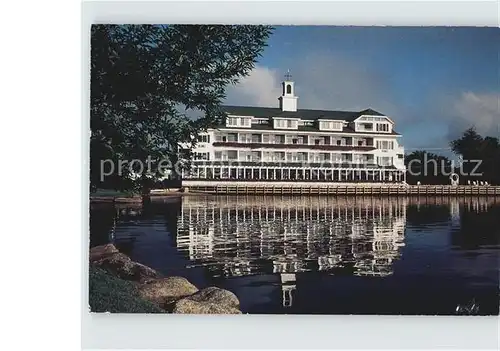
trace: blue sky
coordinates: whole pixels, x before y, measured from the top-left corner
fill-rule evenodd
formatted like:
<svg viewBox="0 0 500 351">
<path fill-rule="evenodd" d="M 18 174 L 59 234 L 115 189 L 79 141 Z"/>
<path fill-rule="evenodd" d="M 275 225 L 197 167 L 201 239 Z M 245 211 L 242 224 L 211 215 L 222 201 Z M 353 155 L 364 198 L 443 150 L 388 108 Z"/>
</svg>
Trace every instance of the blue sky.
<svg viewBox="0 0 500 351">
<path fill-rule="evenodd" d="M 276 29 L 252 74 L 238 85 L 228 90 L 228 103 L 262 106 L 277 106 L 277 97 L 280 93 L 279 84 L 286 70 L 290 69 L 296 84 L 296 91 L 299 98 L 299 108 L 354 110 L 370 107 L 388 115 L 396 121 L 396 129 L 404 136 L 404 144 L 408 149 L 421 148 L 434 149 L 447 146 L 448 141 L 473 124 L 483 134 L 499 136 L 500 120 L 499 104 L 500 90 L 500 68 L 499 64 L 500 28 L 448 27 L 359 27 L 307 26 L 281 26 Z"/>
</svg>

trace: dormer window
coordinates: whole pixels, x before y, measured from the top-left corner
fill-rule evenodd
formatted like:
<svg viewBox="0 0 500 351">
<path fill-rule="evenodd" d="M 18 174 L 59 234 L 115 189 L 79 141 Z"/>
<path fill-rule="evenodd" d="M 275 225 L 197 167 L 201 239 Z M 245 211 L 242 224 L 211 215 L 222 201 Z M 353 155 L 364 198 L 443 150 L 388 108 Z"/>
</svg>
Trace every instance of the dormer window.
<svg viewBox="0 0 500 351">
<path fill-rule="evenodd" d="M 275 119 L 274 120 L 274 128 L 279 129 L 297 129 L 298 127 L 298 121 L 295 119 L 287 119 L 277 118 Z"/>
<path fill-rule="evenodd" d="M 324 130 L 341 131 L 343 128 L 343 122 L 341 121 L 336 121 L 320 120 L 319 123 L 319 128 L 320 130 Z"/>
<path fill-rule="evenodd" d="M 387 123 L 377 123 L 377 131 L 382 132 L 389 132 L 389 124 Z"/>
<path fill-rule="evenodd" d="M 226 126 L 231 127 L 251 127 L 251 123 L 252 117 L 228 117 L 226 120 Z"/>
</svg>

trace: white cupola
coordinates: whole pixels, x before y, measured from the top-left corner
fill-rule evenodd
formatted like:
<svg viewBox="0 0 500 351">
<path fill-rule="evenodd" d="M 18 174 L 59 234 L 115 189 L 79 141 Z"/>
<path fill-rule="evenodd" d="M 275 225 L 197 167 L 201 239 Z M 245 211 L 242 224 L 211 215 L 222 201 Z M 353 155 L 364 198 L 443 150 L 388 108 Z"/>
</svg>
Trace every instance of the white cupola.
<svg viewBox="0 0 500 351">
<path fill-rule="evenodd" d="M 282 83 L 282 95 L 278 98 L 279 102 L 280 109 L 283 111 L 287 111 L 296 112 L 297 110 L 297 101 L 298 97 L 294 93 L 294 82 L 290 79 L 292 78 L 289 69 L 285 75 L 285 79 Z"/>
</svg>

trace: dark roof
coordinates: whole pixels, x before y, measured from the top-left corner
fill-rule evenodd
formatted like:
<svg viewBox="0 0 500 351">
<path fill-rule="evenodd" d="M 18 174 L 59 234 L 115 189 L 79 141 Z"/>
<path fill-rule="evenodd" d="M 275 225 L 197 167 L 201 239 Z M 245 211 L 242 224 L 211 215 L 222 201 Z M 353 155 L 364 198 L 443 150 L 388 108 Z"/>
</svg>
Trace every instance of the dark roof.
<svg viewBox="0 0 500 351">
<path fill-rule="evenodd" d="M 368 109 L 363 110 L 359 112 L 359 115 L 364 115 L 381 116 L 386 116 L 381 113 L 372 109 L 368 108 Z"/>
<path fill-rule="evenodd" d="M 384 116 L 383 114 L 371 109 L 366 109 L 362 111 L 346 111 L 324 110 L 303 109 L 299 109 L 295 112 L 289 111 L 283 111 L 279 108 L 244 106 L 227 106 L 221 106 L 225 112 L 232 115 L 251 116 L 264 118 L 275 117 L 284 117 L 299 118 L 308 120 L 325 119 L 352 121 L 361 115 L 366 114 L 380 116 Z"/>
</svg>

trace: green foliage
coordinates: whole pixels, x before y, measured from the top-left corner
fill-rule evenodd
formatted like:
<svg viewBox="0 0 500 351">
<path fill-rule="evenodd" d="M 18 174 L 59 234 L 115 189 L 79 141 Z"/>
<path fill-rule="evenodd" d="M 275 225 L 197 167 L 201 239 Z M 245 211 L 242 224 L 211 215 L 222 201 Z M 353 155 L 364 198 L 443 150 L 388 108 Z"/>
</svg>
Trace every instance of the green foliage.
<svg viewBox="0 0 500 351">
<path fill-rule="evenodd" d="M 408 183 L 413 184 L 420 180 L 423 184 L 450 184 L 449 177 L 451 173 L 455 173 L 459 174 L 461 183 L 464 184 L 469 180 L 479 180 L 486 181 L 490 184 L 500 184 L 500 144 L 498 138 L 490 137 L 483 137 L 476 132 L 474 128 L 470 128 L 463 133 L 461 137 L 449 142 L 454 153 L 461 156 L 463 160 L 461 164 L 457 162 L 453 163 L 446 157 L 423 151 L 415 151 L 405 156 L 405 163 L 408 170 L 407 179 Z"/>
<path fill-rule="evenodd" d="M 176 25 L 93 25 L 91 31 L 91 104 L 90 175 L 92 187 L 103 187 L 121 190 L 149 186 L 147 177 L 131 180 L 128 163 L 118 169 L 118 160 L 142 160 L 145 166 L 148 156 L 153 160 L 169 160 L 171 165 L 177 164 L 181 168 L 188 167 L 191 153 L 189 146 L 184 156 L 178 156 L 179 143 L 194 143 L 199 133 L 222 122 L 226 117 L 220 106 L 224 99 L 227 85 L 236 83 L 249 74 L 266 45 L 266 41 L 273 29 L 267 26 Z M 100 180 L 101 160 L 115 160 L 115 171 L 103 184 Z M 149 182 L 154 182 L 159 174 L 153 162 Z M 197 113 L 201 118 L 193 119 L 193 113 Z"/>
<path fill-rule="evenodd" d="M 478 179 L 485 180 L 492 184 L 500 184 L 500 144 L 498 138 L 490 137 L 483 137 L 477 133 L 474 128 L 467 129 L 460 138 L 453 140 L 450 144 L 455 153 L 462 156 L 468 162 L 464 162 L 463 169 L 465 173 L 470 174 L 473 172 L 482 174 L 483 175 L 469 178 L 474 179 Z M 470 162 L 470 160 L 480 160 L 480 165 L 476 168 L 477 162 Z"/>
<path fill-rule="evenodd" d="M 418 180 L 423 184 L 450 184 L 449 175 L 454 172 L 452 163 L 447 157 L 424 151 L 415 151 L 405 156 L 405 164 L 407 168 L 407 182 L 410 184 L 416 184 Z"/>
<path fill-rule="evenodd" d="M 89 268 L 89 303 L 91 312 L 137 313 L 164 313 L 165 311 L 152 303 L 140 297 L 136 288 L 131 282 L 122 280 L 113 276 L 104 270 L 91 265 Z"/>
</svg>

